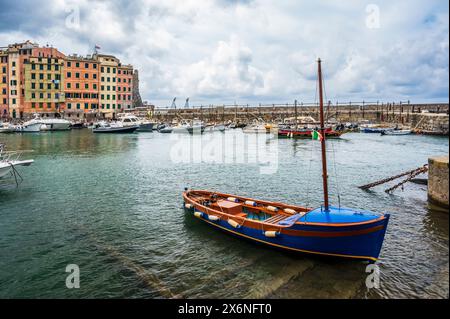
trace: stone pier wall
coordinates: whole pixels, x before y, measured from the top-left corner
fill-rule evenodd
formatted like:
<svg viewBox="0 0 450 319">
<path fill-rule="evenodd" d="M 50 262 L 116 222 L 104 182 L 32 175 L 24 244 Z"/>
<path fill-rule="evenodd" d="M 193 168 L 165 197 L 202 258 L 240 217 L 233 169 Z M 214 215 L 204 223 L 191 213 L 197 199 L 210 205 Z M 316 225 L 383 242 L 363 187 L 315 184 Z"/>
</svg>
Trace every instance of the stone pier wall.
<svg viewBox="0 0 450 319">
<path fill-rule="evenodd" d="M 342 123 L 368 121 L 375 123 L 388 123 L 408 125 L 413 128 L 417 128 L 424 131 L 429 131 L 440 132 L 444 134 L 448 134 L 449 122 L 449 104 L 385 104 L 357 105 L 353 104 L 345 105 L 326 105 L 326 114 L 329 121 L 334 121 Z M 215 122 L 222 121 L 237 121 L 247 123 L 257 119 L 262 119 L 268 122 L 280 122 L 287 118 L 294 117 L 295 109 L 292 105 L 288 105 L 234 106 L 212 106 L 196 107 L 185 109 L 157 108 L 154 113 L 154 118 L 159 121 L 171 121 L 175 119 L 188 119 L 197 118 L 207 121 Z M 311 116 L 317 120 L 319 117 L 319 110 L 318 106 L 310 106 L 298 105 L 297 110 L 297 116 Z"/>
<path fill-rule="evenodd" d="M 429 169 L 428 194 L 429 202 L 433 205 L 437 206 L 444 209 L 448 212 L 449 206 L 449 156 L 433 157 L 429 158 Z"/>
</svg>

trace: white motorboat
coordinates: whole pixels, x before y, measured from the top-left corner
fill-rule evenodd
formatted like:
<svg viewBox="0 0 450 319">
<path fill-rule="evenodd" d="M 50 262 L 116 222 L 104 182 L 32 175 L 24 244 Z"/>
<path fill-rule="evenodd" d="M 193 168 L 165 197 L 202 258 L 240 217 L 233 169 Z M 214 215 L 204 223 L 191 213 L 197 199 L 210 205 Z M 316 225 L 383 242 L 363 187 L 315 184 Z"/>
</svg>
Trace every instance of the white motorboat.
<svg viewBox="0 0 450 319">
<path fill-rule="evenodd" d="M 36 114 L 34 114 L 34 118 L 20 125 L 16 126 L 15 131 L 18 132 L 24 133 L 29 132 L 31 133 L 44 131 L 48 130 L 48 126 L 45 124 L 40 116 Z"/>
<path fill-rule="evenodd" d="M 185 121 L 180 122 L 177 126 L 172 127 L 172 133 L 181 133 L 181 134 L 185 133 L 192 134 L 203 133 L 205 129 L 205 127 L 201 121 L 197 120 L 193 120 L 192 123 Z"/>
<path fill-rule="evenodd" d="M 207 125 L 205 128 L 204 132 L 223 132 L 227 129 L 226 128 L 224 124 L 215 124 L 211 125 Z"/>
<path fill-rule="evenodd" d="M 46 118 L 44 119 L 40 119 L 43 124 L 46 125 L 46 131 L 47 130 L 51 131 L 55 131 L 70 130 L 71 126 L 71 122 L 67 120 L 59 118 Z"/>
<path fill-rule="evenodd" d="M 406 135 L 412 134 L 412 130 L 406 129 L 399 129 L 395 130 L 396 129 L 392 130 L 388 130 L 381 132 L 381 135 L 391 135 L 395 136 Z"/>
<path fill-rule="evenodd" d="M 15 167 L 22 166 L 29 166 L 35 161 L 33 160 L 19 160 L 21 153 L 22 152 L 5 152 L 4 149 L 4 145 L 0 143 L 0 178 L 3 178 L 9 175 L 15 171 Z"/>
<path fill-rule="evenodd" d="M 146 120 L 142 120 L 137 117 L 133 115 L 125 115 L 120 117 L 119 116 L 119 121 L 122 122 L 123 126 L 127 127 L 130 126 L 134 126 L 138 125 L 139 127 L 136 131 L 147 132 L 152 132 L 154 127 L 155 123 Z"/>
<path fill-rule="evenodd" d="M 254 123 L 249 126 L 246 126 L 243 130 L 244 133 L 270 133 L 272 126 L 268 124 L 256 123 Z"/>
<path fill-rule="evenodd" d="M 107 123 L 109 122 L 107 122 L 102 121 L 97 123 L 93 130 L 94 133 L 132 133 L 138 129 L 140 125 L 133 124 L 135 125 L 131 125 L 125 126 L 122 121 Z"/>
<path fill-rule="evenodd" d="M 0 123 L 0 133 L 11 133 L 15 131 L 16 127 L 14 125 L 7 123 Z"/>
</svg>

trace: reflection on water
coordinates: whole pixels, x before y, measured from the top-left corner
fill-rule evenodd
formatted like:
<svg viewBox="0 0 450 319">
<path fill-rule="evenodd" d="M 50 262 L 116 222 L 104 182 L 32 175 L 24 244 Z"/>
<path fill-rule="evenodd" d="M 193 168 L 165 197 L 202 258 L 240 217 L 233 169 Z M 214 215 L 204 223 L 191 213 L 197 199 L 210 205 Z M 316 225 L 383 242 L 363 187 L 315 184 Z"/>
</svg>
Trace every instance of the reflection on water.
<svg viewBox="0 0 450 319">
<path fill-rule="evenodd" d="M 391 195 L 385 194 L 383 185 L 369 192 L 361 191 L 357 186 L 426 164 L 428 156 L 448 153 L 448 138 L 418 136 L 384 137 L 368 134 L 347 134 L 342 140 L 331 140 L 328 145 L 331 199 L 336 204 L 340 193 L 342 205 L 391 213 L 391 219 L 379 263 L 381 270 L 380 288 L 368 290 L 365 286 L 367 264 L 363 262 L 281 252 L 218 232 L 185 214 L 181 207 L 181 193 L 184 187 L 207 189 L 302 205 L 318 206 L 322 202 L 319 143 L 309 140 L 274 139 L 269 136 L 265 142 L 248 146 L 273 151 L 275 145 L 278 168 L 274 174 L 261 174 L 259 163 L 217 162 L 173 163 L 170 155 L 176 141 L 169 135 L 146 133 L 122 135 L 94 135 L 88 129 L 79 131 L 0 136 L 10 150 L 34 150 L 32 156 L 36 161 L 33 166 L 20 170 L 25 179 L 18 189 L 2 181 L 0 188 L 0 297 L 113 298 L 117 297 L 262 298 L 416 298 L 430 297 L 448 298 L 448 214 L 428 210 L 425 185 L 410 184 Z M 65 289 L 65 266 L 72 263 L 79 264 L 81 271 L 81 288 L 76 290 Z M 216 136 L 225 143 L 243 143 L 242 133 L 236 131 Z M 209 141 L 210 136 L 192 137 Z M 194 143 L 189 136 L 183 136 L 186 141 Z"/>
</svg>

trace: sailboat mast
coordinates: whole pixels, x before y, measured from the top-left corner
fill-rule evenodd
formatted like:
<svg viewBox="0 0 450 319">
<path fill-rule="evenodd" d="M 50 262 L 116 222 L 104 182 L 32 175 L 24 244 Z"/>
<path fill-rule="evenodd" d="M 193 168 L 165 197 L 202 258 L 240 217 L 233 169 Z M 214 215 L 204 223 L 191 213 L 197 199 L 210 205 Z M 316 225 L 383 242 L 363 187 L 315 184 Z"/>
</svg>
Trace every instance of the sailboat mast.
<svg viewBox="0 0 450 319">
<path fill-rule="evenodd" d="M 326 136 L 325 132 L 324 113 L 323 95 L 322 78 L 321 61 L 319 57 L 318 62 L 318 72 L 319 90 L 320 112 L 320 132 L 322 136 L 321 144 L 322 156 L 323 183 L 324 201 L 324 205 L 325 211 L 329 211 L 328 187 L 327 159 L 326 156 Z"/>
</svg>

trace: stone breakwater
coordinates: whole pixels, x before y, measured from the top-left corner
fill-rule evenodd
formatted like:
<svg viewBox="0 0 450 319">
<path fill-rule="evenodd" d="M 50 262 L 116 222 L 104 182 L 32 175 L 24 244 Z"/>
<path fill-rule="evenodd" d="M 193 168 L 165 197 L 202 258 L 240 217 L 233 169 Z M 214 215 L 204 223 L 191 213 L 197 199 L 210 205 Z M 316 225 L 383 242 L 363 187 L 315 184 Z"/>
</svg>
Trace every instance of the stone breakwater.
<svg viewBox="0 0 450 319">
<path fill-rule="evenodd" d="M 433 157 L 429 158 L 429 173 L 428 190 L 428 194 L 429 202 L 433 205 L 437 206 L 444 209 L 448 212 L 449 206 L 449 156 Z"/>
<path fill-rule="evenodd" d="M 329 121 L 342 123 L 347 122 L 356 122 L 369 121 L 375 123 L 386 123 L 407 125 L 425 133 L 430 132 L 434 132 L 440 134 L 448 134 L 449 128 L 449 104 L 418 104 L 380 103 L 378 104 L 352 104 L 340 105 L 326 104 L 326 116 Z M 174 108 L 156 108 L 153 113 L 154 118 L 159 121 L 170 121 L 181 118 L 188 119 L 199 118 L 205 121 L 237 121 L 243 123 L 249 123 L 256 119 L 261 119 L 267 122 L 279 122 L 295 116 L 310 116 L 316 119 L 319 119 L 319 109 L 317 105 L 305 105 L 299 104 L 296 113 L 295 108 L 292 104 L 283 105 L 279 104 L 254 106 L 244 105 L 233 106 L 231 105 L 197 107 L 176 109 Z"/>
</svg>

